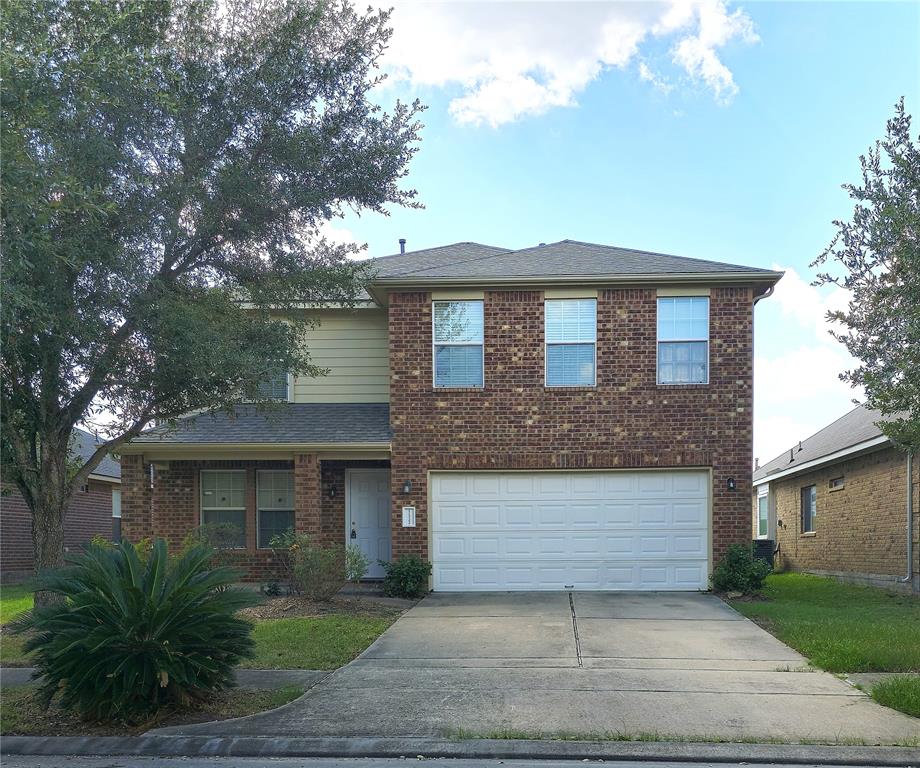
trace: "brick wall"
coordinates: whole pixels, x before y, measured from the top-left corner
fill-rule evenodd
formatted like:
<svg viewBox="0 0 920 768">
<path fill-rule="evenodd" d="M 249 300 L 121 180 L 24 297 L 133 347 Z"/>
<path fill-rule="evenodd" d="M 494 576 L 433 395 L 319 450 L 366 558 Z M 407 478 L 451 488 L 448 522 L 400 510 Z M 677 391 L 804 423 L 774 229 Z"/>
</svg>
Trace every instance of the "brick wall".
<svg viewBox="0 0 920 768">
<path fill-rule="evenodd" d="M 5 582 L 29 576 L 33 571 L 32 516 L 20 493 L 12 486 L 4 486 L 4 494 L 0 498 L 0 574 Z M 86 491 L 76 491 L 68 508 L 64 524 L 65 550 L 76 550 L 97 535 L 110 539 L 113 533 L 112 502 L 112 484 L 90 480 Z"/>
<path fill-rule="evenodd" d="M 783 523 L 776 528 L 780 554 L 777 564 L 780 568 L 852 577 L 879 583 L 892 582 L 906 573 L 906 457 L 892 447 L 769 484 L 777 521 Z M 920 589 L 920 462 L 914 461 L 914 575 Z M 816 485 L 816 513 L 814 534 L 802 534 L 801 529 L 801 488 Z M 830 490 L 830 479 L 844 477 L 844 487 L 840 490 Z"/>
<path fill-rule="evenodd" d="M 186 536 L 200 522 L 200 471 L 206 469 L 243 469 L 246 473 L 246 547 L 234 554 L 234 564 L 246 570 L 246 580 L 256 582 L 272 580 L 280 576 L 279 563 L 272 550 L 257 548 L 256 472 L 260 470 L 285 469 L 294 471 L 295 529 L 310 535 L 313 540 L 325 546 L 342 546 L 345 540 L 345 469 L 350 466 L 387 466 L 387 462 L 320 462 L 314 454 L 296 455 L 293 461 L 171 461 L 154 470 L 151 490 L 149 465 L 136 456 L 123 456 L 123 470 L 130 480 L 132 490 L 123 492 L 122 513 L 122 535 L 132 541 L 151 535 L 165 538 L 171 549 L 179 547 Z"/>
<path fill-rule="evenodd" d="M 752 401 L 752 291 L 748 288 L 716 287 L 710 297 L 710 385 L 658 386 L 656 382 L 656 291 L 652 288 L 603 290 L 599 293 L 597 312 L 597 387 L 550 389 L 544 387 L 543 294 L 539 291 L 488 291 L 485 295 L 485 385 L 483 389 L 433 389 L 430 293 L 419 292 L 390 293 L 389 326 L 391 383 L 392 467 L 394 555 L 412 552 L 428 557 L 427 472 L 439 469 L 535 469 L 711 466 L 713 470 L 713 547 L 717 559 L 731 542 L 750 540 Z M 417 510 L 417 528 L 401 529 L 401 506 L 413 503 Z M 412 480 L 411 496 L 401 493 L 404 481 Z M 737 490 L 729 493 L 725 482 L 734 476 Z"/>
</svg>

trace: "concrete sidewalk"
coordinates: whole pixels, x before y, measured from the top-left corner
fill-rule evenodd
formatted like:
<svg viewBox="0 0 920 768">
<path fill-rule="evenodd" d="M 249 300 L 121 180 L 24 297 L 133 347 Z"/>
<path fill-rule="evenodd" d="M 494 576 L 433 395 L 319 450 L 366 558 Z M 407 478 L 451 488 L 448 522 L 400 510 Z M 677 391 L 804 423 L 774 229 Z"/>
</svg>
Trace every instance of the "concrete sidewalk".
<svg viewBox="0 0 920 768">
<path fill-rule="evenodd" d="M 641 734 L 666 738 L 775 740 L 787 742 L 894 744 L 920 739 L 920 721 L 875 704 L 869 697 L 834 676 L 808 669 L 804 658 L 711 595 L 688 593 L 547 593 L 432 594 L 396 622 L 359 659 L 315 685 L 305 696 L 276 710 L 235 720 L 162 729 L 154 733 L 227 735 L 355 737 L 417 737 L 574 734 L 602 738 Z"/>
</svg>

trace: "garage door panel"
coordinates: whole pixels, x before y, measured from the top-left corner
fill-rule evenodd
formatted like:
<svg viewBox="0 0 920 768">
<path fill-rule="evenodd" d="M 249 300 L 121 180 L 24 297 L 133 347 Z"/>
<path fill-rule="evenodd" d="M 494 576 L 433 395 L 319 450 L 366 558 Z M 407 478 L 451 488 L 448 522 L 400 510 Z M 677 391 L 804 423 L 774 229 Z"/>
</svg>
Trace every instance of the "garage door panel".
<svg viewBox="0 0 920 768">
<path fill-rule="evenodd" d="M 706 589 L 708 573 L 708 473 L 699 471 L 488 473 L 433 473 L 431 507 L 435 590 L 557 589 Z"/>
</svg>

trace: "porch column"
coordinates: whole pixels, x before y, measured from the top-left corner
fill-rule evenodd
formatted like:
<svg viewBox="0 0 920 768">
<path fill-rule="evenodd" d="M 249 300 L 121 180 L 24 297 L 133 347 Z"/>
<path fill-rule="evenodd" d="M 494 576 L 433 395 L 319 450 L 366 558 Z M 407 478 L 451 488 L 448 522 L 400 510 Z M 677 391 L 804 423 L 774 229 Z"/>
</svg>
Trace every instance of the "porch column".
<svg viewBox="0 0 920 768">
<path fill-rule="evenodd" d="M 322 531 L 321 524 L 321 505 L 322 499 L 320 461 L 316 454 L 296 454 L 294 460 L 294 492 L 295 514 L 295 532 L 308 535 L 315 543 L 320 543 Z"/>
<path fill-rule="evenodd" d="M 142 455 L 130 454 L 121 456 L 122 524 L 122 539 L 134 542 L 152 535 L 151 506 L 151 496 L 149 486 L 149 479 Z"/>
</svg>

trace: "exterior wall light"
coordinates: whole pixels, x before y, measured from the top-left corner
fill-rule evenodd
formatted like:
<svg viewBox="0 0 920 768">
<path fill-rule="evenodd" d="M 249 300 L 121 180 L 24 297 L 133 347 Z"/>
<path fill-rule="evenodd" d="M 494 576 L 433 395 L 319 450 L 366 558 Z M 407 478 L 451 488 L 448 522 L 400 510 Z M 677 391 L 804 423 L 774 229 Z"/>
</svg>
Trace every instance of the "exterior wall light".
<svg viewBox="0 0 920 768">
<path fill-rule="evenodd" d="M 412 484 L 411 480 L 406 480 L 403 485 L 402 490 L 403 494 L 406 495 L 410 494 L 412 489 Z"/>
<path fill-rule="evenodd" d="M 328 491 L 328 495 L 330 499 L 334 499 L 336 496 L 336 489 L 334 485 L 333 485 L 331 486 L 330 486 Z"/>
<path fill-rule="evenodd" d="M 734 477 L 729 477 L 727 480 L 727 489 L 730 491 L 736 491 L 736 482 Z"/>
</svg>

